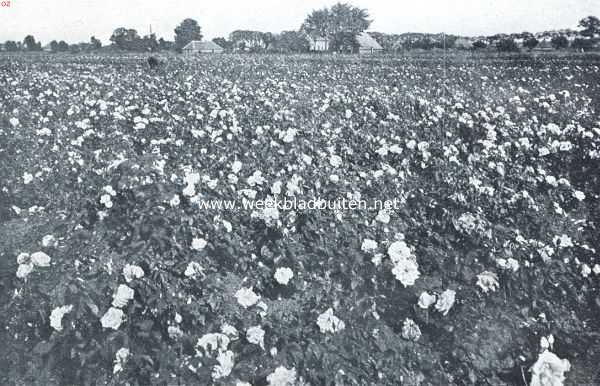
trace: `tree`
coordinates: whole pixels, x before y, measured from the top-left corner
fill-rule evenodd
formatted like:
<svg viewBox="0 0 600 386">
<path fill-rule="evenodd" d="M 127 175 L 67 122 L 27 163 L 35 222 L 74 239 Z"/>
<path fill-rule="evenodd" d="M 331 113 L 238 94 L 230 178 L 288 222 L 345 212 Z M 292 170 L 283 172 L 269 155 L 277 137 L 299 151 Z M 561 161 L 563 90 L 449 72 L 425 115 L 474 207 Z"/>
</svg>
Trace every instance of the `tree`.
<svg viewBox="0 0 600 386">
<path fill-rule="evenodd" d="M 110 41 L 114 43 L 119 49 L 128 50 L 135 50 L 139 43 L 140 37 L 135 29 L 129 29 L 122 27 L 118 27 L 120 28 L 115 29 L 113 33 L 110 38 Z"/>
<path fill-rule="evenodd" d="M 367 10 L 355 7 L 349 4 L 343 3 L 337 3 L 330 8 L 332 9 L 325 8 L 314 11 L 307 16 L 301 27 L 301 30 L 311 36 L 326 37 L 330 42 L 330 48 L 339 51 L 350 51 L 356 49 L 357 45 L 356 39 L 358 35 L 369 27 L 372 21 L 368 19 L 369 15 Z"/>
<path fill-rule="evenodd" d="M 190 42 L 194 40 L 202 40 L 203 36 L 201 32 L 201 28 L 196 20 L 189 18 L 183 20 L 181 24 L 175 28 L 175 41 L 176 49 L 180 50 L 186 45 Z"/>
<path fill-rule="evenodd" d="M 69 51 L 69 44 L 62 40 L 58 43 L 57 48 L 59 52 L 65 52 Z"/>
<path fill-rule="evenodd" d="M 583 51 L 587 51 L 593 48 L 593 43 L 592 39 L 580 38 L 575 38 L 571 45 L 572 48 Z"/>
<path fill-rule="evenodd" d="M 165 40 L 165 39 L 161 37 L 158 41 L 160 51 L 161 50 L 172 50 L 174 46 L 174 42 Z"/>
<path fill-rule="evenodd" d="M 433 48 L 434 44 L 432 40 L 429 36 L 423 36 L 415 40 L 408 43 L 407 48 L 412 49 L 420 49 L 429 50 Z"/>
<path fill-rule="evenodd" d="M 330 27 L 331 19 L 330 12 L 328 8 L 324 8 L 320 10 L 315 10 L 307 16 L 301 27 L 301 30 L 309 35 L 313 36 L 324 37 L 329 37 L 331 31 Z"/>
<path fill-rule="evenodd" d="M 53 40 L 49 43 L 51 52 L 55 53 L 58 52 L 58 42 L 55 40 Z"/>
<path fill-rule="evenodd" d="M 27 35 L 24 40 L 23 43 L 27 51 L 41 51 L 41 44 L 40 42 L 36 42 L 34 36 L 32 35 Z"/>
<path fill-rule="evenodd" d="M 141 40 L 142 45 L 141 50 L 146 51 L 154 52 L 159 50 L 159 44 L 154 33 L 153 33 L 143 37 L 142 42 Z"/>
<path fill-rule="evenodd" d="M 504 38 L 499 40 L 496 44 L 496 48 L 501 52 L 518 52 L 519 48 L 517 44 L 514 39 L 510 38 Z"/>
<path fill-rule="evenodd" d="M 599 34 L 600 34 L 600 19 L 594 16 L 589 16 L 579 21 L 579 27 L 582 27 L 581 35 L 592 38 Z"/>
<path fill-rule="evenodd" d="M 77 54 L 77 53 L 81 52 L 81 47 L 77 44 L 71 44 L 69 47 L 69 52 L 73 54 Z"/>
<path fill-rule="evenodd" d="M 92 46 L 92 48 L 96 50 L 101 48 L 102 46 L 102 45 L 101 41 L 94 36 L 93 35 L 90 39 L 90 43 Z"/>
<path fill-rule="evenodd" d="M 18 51 L 19 48 L 17 42 L 13 41 L 6 41 L 5 46 L 6 51 L 10 52 L 14 52 Z"/>
<path fill-rule="evenodd" d="M 487 43 L 485 41 L 481 40 L 478 40 L 473 43 L 473 48 L 476 49 L 485 49 L 487 47 Z"/>
<path fill-rule="evenodd" d="M 569 46 L 569 42 L 567 38 L 563 35 L 559 35 L 554 37 L 551 40 L 551 44 L 554 48 L 555 49 L 563 49 L 568 47 Z"/>
<path fill-rule="evenodd" d="M 241 51 L 251 50 L 253 51 L 260 50 L 265 48 L 265 42 L 263 38 L 263 33 L 259 31 L 243 30 L 237 30 L 230 33 L 229 38 L 234 48 Z"/>
<path fill-rule="evenodd" d="M 261 37 L 264 44 L 264 47 L 267 48 L 274 42 L 274 35 L 270 32 L 266 32 L 261 34 Z"/>
<path fill-rule="evenodd" d="M 539 44 L 539 40 L 534 37 L 529 37 L 524 41 L 523 45 L 531 51 L 533 49 Z"/>
<path fill-rule="evenodd" d="M 287 53 L 298 53 L 309 52 L 310 46 L 305 34 L 301 32 L 295 31 L 283 31 L 280 35 L 275 36 L 273 44 L 273 50 L 278 52 Z"/>
<path fill-rule="evenodd" d="M 219 37 L 212 39 L 213 42 L 223 48 L 224 50 L 229 51 L 232 49 L 232 44 L 230 41 L 223 37 Z"/>
</svg>

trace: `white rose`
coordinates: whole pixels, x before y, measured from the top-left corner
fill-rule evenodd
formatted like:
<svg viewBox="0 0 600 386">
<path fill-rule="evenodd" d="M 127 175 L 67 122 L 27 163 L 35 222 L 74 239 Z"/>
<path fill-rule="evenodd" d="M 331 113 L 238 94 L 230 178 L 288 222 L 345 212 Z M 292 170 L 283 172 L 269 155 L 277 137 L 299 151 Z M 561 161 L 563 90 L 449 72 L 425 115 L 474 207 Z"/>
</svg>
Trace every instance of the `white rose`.
<svg viewBox="0 0 600 386">
<path fill-rule="evenodd" d="M 324 333 L 330 332 L 333 333 L 339 332 L 345 328 L 345 323 L 333 314 L 333 309 L 329 307 L 329 309 L 320 315 L 317 319 L 317 324 L 319 327 L 321 332 Z"/>
<path fill-rule="evenodd" d="M 424 291 L 425 292 L 422 292 L 419 298 L 418 305 L 419 307 L 423 309 L 427 309 L 432 305 L 434 304 L 436 300 L 436 296 L 434 295 L 430 295 L 428 292 Z"/>
<path fill-rule="evenodd" d="M 252 288 L 242 288 L 237 291 L 235 295 L 239 304 L 245 308 L 247 308 L 256 304 L 261 297 L 255 293 Z"/>
<path fill-rule="evenodd" d="M 238 172 L 241 171 L 243 164 L 239 161 L 235 160 L 237 161 L 234 161 L 231 168 L 234 174 L 240 173 Z"/>
<path fill-rule="evenodd" d="M 185 276 L 189 278 L 194 278 L 198 276 L 203 274 L 203 269 L 202 267 L 199 263 L 195 262 L 190 262 L 187 267 L 184 273 Z"/>
<path fill-rule="evenodd" d="M 111 328 L 115 330 L 119 328 L 123 321 L 124 314 L 123 311 L 117 308 L 111 307 L 103 316 L 101 319 L 101 323 L 103 328 Z"/>
<path fill-rule="evenodd" d="M 114 307 L 121 308 L 126 306 L 128 302 L 134 298 L 134 290 L 126 285 L 120 284 L 116 292 L 113 296 L 113 300 L 112 304 Z"/>
<path fill-rule="evenodd" d="M 31 255 L 31 261 L 34 266 L 41 267 L 46 267 L 50 266 L 50 263 L 51 259 L 48 255 L 43 252 L 36 252 Z"/>
<path fill-rule="evenodd" d="M 248 341 L 249 342 L 253 344 L 259 345 L 260 347 L 264 349 L 264 341 L 265 331 L 259 326 L 253 326 L 248 329 L 246 333 L 246 337 Z"/>
<path fill-rule="evenodd" d="M 331 166 L 336 167 L 336 168 L 342 165 L 342 161 L 343 162 L 341 157 L 337 155 L 331 155 L 329 161 Z"/>
<path fill-rule="evenodd" d="M 48 247 L 56 247 L 58 243 L 54 236 L 52 235 L 47 235 L 42 238 L 42 246 L 47 248 Z"/>
<path fill-rule="evenodd" d="M 362 251 L 367 253 L 372 252 L 377 249 L 378 245 L 376 241 L 369 239 L 364 239 L 362 245 L 361 244 L 361 249 Z"/>
<path fill-rule="evenodd" d="M 62 319 L 66 313 L 68 313 L 72 311 L 73 307 L 72 305 L 65 305 L 67 306 L 58 307 L 54 309 L 51 313 L 50 318 L 50 323 L 51 327 L 55 329 L 57 331 L 62 331 L 63 327 L 62 326 Z"/>
<path fill-rule="evenodd" d="M 282 268 L 278 268 L 275 273 L 274 277 L 278 283 L 286 286 L 294 275 L 292 270 L 290 268 L 284 267 Z"/>
<path fill-rule="evenodd" d="M 206 246 L 207 245 L 207 241 L 205 239 L 201 238 L 194 238 L 192 241 L 192 246 L 191 244 L 192 249 L 196 250 L 197 251 L 203 250 Z"/>
<path fill-rule="evenodd" d="M 447 288 L 441 295 L 437 301 L 435 308 L 444 315 L 447 315 L 449 311 L 453 306 L 455 302 L 456 292 Z"/>
<path fill-rule="evenodd" d="M 213 379 L 218 379 L 226 377 L 230 375 L 232 370 L 234 366 L 234 359 L 233 361 L 234 353 L 230 350 L 219 353 L 216 359 L 218 363 L 217 365 L 213 367 L 212 375 Z"/>
<path fill-rule="evenodd" d="M 25 264 L 30 262 L 30 255 L 27 253 L 20 253 L 17 257 L 17 263 L 20 264 Z"/>
<path fill-rule="evenodd" d="M 296 371 L 294 367 L 290 370 L 282 366 L 281 367 L 276 368 L 274 372 L 267 377 L 268 385 L 271 386 L 294 386 L 296 382 Z"/>
<path fill-rule="evenodd" d="M 30 263 L 25 263 L 27 264 L 20 264 L 17 270 L 16 274 L 17 278 L 23 279 L 27 277 L 32 271 L 34 266 Z"/>
<path fill-rule="evenodd" d="M 144 277 L 145 274 L 142 268 L 136 265 L 133 265 L 127 264 L 123 269 L 122 273 L 127 283 L 130 283 L 132 280 L 137 279 Z"/>
</svg>

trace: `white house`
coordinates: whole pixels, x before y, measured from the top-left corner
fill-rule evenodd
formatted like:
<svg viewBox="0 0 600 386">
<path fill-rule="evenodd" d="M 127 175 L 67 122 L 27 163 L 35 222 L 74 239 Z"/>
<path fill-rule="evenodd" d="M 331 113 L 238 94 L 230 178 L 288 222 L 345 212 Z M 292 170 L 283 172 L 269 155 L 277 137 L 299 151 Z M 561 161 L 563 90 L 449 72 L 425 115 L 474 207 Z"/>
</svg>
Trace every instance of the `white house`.
<svg viewBox="0 0 600 386">
<path fill-rule="evenodd" d="M 320 52 L 324 52 L 329 50 L 329 41 L 326 37 L 318 36 L 308 36 L 308 39 L 311 52 L 312 51 Z"/>
</svg>

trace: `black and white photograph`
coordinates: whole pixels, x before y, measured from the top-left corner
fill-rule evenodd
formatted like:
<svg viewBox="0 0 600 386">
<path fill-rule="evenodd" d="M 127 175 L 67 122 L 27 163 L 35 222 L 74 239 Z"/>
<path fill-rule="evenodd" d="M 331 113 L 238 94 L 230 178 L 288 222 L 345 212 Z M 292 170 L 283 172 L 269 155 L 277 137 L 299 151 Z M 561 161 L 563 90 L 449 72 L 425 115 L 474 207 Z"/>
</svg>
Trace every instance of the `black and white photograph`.
<svg viewBox="0 0 600 386">
<path fill-rule="evenodd" d="M 175 0 L 0 0 L 0 386 L 600 386 L 600 0 L 286 0 Z"/>
</svg>

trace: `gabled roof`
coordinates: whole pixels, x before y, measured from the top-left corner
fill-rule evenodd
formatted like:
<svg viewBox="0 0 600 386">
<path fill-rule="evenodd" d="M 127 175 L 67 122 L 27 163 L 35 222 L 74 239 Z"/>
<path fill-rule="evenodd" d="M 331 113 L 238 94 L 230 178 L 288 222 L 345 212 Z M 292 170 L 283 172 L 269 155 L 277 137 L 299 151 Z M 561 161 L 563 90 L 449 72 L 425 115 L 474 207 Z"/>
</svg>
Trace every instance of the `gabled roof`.
<svg viewBox="0 0 600 386">
<path fill-rule="evenodd" d="M 184 45 L 183 50 L 193 50 L 197 51 L 206 50 L 223 50 L 223 48 L 217 44 L 212 41 L 199 41 L 195 40 L 197 41 L 192 41 L 185 46 Z"/>
<path fill-rule="evenodd" d="M 327 41 L 330 40 L 326 37 L 317 35 L 307 35 L 309 39 L 313 40 L 314 41 Z"/>
<path fill-rule="evenodd" d="M 381 50 L 383 49 L 379 43 L 372 37 L 367 33 L 365 32 L 361 32 L 357 37 L 357 41 L 359 45 L 360 49 L 366 49 Z"/>
<path fill-rule="evenodd" d="M 541 40 L 535 48 L 536 49 L 552 49 L 553 47 L 551 41 L 547 40 Z"/>
</svg>

